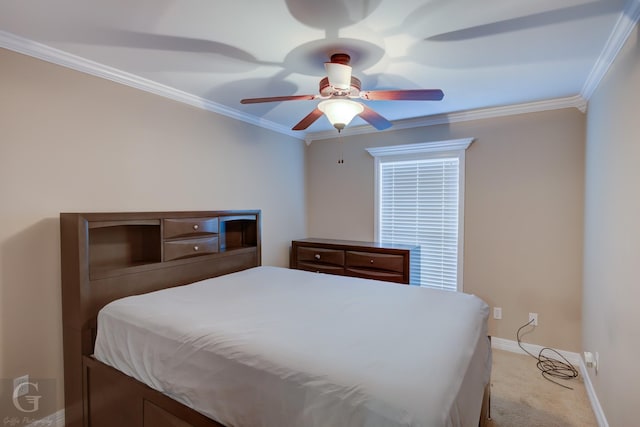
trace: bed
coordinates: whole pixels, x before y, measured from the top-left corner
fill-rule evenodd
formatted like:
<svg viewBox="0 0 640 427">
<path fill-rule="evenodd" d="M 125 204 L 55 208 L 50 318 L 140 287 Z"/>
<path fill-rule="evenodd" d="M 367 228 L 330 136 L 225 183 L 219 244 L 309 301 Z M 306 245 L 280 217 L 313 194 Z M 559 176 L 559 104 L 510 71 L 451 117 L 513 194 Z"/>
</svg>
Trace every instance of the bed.
<svg viewBox="0 0 640 427">
<path fill-rule="evenodd" d="M 491 351 L 486 326 L 488 307 L 477 297 L 371 280 L 260 266 L 260 211 L 183 212 L 61 214 L 65 359 L 65 414 L 67 426 L 196 426 L 473 426 L 488 420 Z"/>
</svg>

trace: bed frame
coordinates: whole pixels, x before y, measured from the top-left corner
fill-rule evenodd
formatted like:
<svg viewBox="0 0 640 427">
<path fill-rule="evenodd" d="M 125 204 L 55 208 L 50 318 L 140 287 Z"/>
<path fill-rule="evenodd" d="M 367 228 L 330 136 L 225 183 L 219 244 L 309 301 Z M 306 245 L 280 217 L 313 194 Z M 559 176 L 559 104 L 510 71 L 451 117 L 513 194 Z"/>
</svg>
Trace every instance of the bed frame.
<svg viewBox="0 0 640 427">
<path fill-rule="evenodd" d="M 115 299 L 181 285 L 254 267 L 261 265 L 261 212 L 257 210 L 240 211 L 141 212 L 137 213 L 60 213 L 62 280 L 64 373 L 65 391 L 65 425 L 69 427 L 225 427 L 211 419 L 93 358 L 98 310 Z M 485 425 L 489 417 L 489 386 L 486 386 L 480 425 Z"/>
<path fill-rule="evenodd" d="M 245 211 L 212 211 L 121 213 L 64 213 L 60 214 L 61 242 L 64 367 L 65 391 L 65 422 L 67 427 L 188 427 L 221 426 L 210 419 L 92 358 L 96 332 L 98 311 L 106 304 L 119 298 L 185 284 L 261 265 L 261 212 L 256 210 Z"/>
</svg>

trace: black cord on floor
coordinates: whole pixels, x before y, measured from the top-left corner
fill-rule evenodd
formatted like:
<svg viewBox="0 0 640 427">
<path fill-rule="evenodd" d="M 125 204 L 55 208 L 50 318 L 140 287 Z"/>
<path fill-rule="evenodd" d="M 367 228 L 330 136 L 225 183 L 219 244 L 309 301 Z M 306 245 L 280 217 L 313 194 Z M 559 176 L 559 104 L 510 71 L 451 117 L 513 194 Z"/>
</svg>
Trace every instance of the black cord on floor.
<svg viewBox="0 0 640 427">
<path fill-rule="evenodd" d="M 569 362 L 564 356 L 554 349 L 546 347 L 541 349 L 537 356 L 531 353 L 524 348 L 521 342 L 520 333 L 522 329 L 530 325 L 533 321 L 533 319 L 519 328 L 517 332 L 517 342 L 521 349 L 529 355 L 537 360 L 537 366 L 541 371 L 543 377 L 548 380 L 567 389 L 573 390 L 573 388 L 565 385 L 553 380 L 552 378 L 557 378 L 565 380 L 578 377 L 578 371 Z M 562 361 L 552 357 L 547 356 L 543 354 L 545 351 L 554 353 L 560 357 Z"/>
</svg>

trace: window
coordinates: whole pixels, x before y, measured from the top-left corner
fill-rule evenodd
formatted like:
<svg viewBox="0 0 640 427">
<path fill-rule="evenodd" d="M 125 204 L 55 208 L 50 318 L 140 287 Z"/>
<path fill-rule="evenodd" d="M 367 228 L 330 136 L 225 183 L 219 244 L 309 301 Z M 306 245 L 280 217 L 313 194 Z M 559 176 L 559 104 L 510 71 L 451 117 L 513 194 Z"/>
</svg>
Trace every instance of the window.
<svg viewBox="0 0 640 427">
<path fill-rule="evenodd" d="M 464 154 L 473 139 L 457 140 L 373 148 L 367 149 L 376 160 L 376 240 L 385 243 L 420 245 L 420 258 L 411 266 L 411 284 L 450 290 L 462 290 L 462 281 L 464 174 Z"/>
</svg>

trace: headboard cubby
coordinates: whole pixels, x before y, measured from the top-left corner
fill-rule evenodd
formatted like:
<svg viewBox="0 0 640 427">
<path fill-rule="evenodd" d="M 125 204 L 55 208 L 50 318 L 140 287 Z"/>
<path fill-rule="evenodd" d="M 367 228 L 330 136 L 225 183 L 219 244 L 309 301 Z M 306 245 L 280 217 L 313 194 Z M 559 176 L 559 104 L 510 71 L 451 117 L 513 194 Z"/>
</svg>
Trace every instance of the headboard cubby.
<svg viewBox="0 0 640 427">
<path fill-rule="evenodd" d="M 151 220 L 137 221 L 126 221 L 88 222 L 89 273 L 91 278 L 98 278 L 104 275 L 114 274 L 119 271 L 125 270 L 131 267 L 161 262 L 161 220 Z"/>
</svg>

